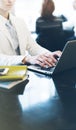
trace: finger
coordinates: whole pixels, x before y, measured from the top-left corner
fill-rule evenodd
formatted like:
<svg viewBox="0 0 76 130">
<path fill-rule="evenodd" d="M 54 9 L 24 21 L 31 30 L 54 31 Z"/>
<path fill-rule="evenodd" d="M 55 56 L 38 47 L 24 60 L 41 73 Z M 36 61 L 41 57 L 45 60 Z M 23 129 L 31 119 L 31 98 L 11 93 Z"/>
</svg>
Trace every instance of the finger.
<svg viewBox="0 0 76 130">
<path fill-rule="evenodd" d="M 53 52 L 54 57 L 55 55 L 59 57 L 63 54 L 62 53 L 61 51 L 57 51 Z"/>
<path fill-rule="evenodd" d="M 45 64 L 42 62 L 38 60 L 36 60 L 36 64 L 40 65 L 41 67 L 45 67 Z"/>
<path fill-rule="evenodd" d="M 55 66 L 56 64 L 56 59 L 54 62 L 52 58 L 49 59 L 45 57 L 41 58 L 40 57 L 37 59 L 39 64 L 42 66 L 46 66 L 47 65 L 49 67 Z"/>
<path fill-rule="evenodd" d="M 45 60 L 44 64 L 45 63 L 46 66 L 47 64 L 50 68 L 50 66 L 55 66 L 56 64 L 57 63 L 52 61 L 54 60 L 51 59 L 49 60 Z"/>
</svg>

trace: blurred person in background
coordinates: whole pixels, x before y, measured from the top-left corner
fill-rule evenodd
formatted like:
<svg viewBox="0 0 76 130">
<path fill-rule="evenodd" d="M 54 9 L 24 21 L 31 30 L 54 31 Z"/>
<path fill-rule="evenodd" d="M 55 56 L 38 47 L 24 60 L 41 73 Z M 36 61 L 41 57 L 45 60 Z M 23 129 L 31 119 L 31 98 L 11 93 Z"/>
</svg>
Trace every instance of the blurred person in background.
<svg viewBox="0 0 76 130">
<path fill-rule="evenodd" d="M 65 44 L 64 34 L 63 30 L 62 25 L 63 20 L 62 17 L 55 16 L 53 13 L 54 13 L 55 9 L 55 5 L 53 0 L 43 0 L 42 6 L 41 9 L 41 13 L 40 17 L 37 18 L 36 23 L 36 32 L 38 35 L 37 40 L 36 38 L 37 43 L 46 48 L 50 50 L 50 51 L 54 51 L 58 49 L 61 50 L 62 50 Z"/>
</svg>

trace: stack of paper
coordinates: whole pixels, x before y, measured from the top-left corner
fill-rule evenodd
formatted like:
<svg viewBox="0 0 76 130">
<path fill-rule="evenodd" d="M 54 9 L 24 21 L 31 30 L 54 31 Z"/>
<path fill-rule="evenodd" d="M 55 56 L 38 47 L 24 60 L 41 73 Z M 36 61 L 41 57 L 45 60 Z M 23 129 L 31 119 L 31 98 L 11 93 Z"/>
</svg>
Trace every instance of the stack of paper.
<svg viewBox="0 0 76 130">
<path fill-rule="evenodd" d="M 27 66 L 0 66 L 0 69 L 4 68 L 8 68 L 10 70 L 6 73 L 8 74 L 2 75 L 0 75 L 0 91 L 3 90 L 1 91 L 5 91 L 5 90 L 9 92 L 18 93 L 18 92 L 21 93 L 22 93 L 22 89 L 24 89 L 29 80 L 28 79 L 27 70 Z M 15 92 L 16 90 L 17 92 Z"/>
</svg>

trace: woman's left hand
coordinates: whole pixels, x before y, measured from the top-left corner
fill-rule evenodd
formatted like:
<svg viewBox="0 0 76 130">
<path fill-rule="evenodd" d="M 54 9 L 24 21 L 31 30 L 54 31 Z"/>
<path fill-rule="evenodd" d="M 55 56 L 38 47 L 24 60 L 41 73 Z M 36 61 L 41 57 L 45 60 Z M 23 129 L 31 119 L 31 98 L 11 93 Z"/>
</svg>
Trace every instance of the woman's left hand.
<svg viewBox="0 0 76 130">
<path fill-rule="evenodd" d="M 38 64 L 43 67 L 47 67 L 46 66 L 50 67 L 55 66 L 57 61 L 56 57 L 60 57 L 62 53 L 61 51 L 57 51 L 53 52 L 49 52 L 42 54 L 36 57 L 38 58 L 36 59 L 37 61 L 36 60 L 37 64 Z"/>
</svg>

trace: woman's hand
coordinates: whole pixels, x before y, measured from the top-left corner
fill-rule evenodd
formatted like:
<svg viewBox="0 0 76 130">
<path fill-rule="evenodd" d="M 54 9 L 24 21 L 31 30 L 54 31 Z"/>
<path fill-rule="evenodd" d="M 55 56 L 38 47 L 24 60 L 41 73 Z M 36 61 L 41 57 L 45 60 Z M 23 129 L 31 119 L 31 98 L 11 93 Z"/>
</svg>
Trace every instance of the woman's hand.
<svg viewBox="0 0 76 130">
<path fill-rule="evenodd" d="M 24 64 L 28 63 L 33 64 L 37 64 L 43 67 L 47 67 L 46 66 L 50 67 L 55 66 L 57 61 L 56 57 L 60 57 L 62 53 L 60 52 L 62 51 L 57 51 L 53 52 L 46 52 L 46 53 L 35 56 L 28 56 L 24 58 L 23 62 Z"/>
<path fill-rule="evenodd" d="M 53 52 L 49 52 L 42 54 L 37 57 L 37 64 L 38 64 L 43 67 L 51 67 L 56 65 L 57 59 L 57 58 L 61 56 L 62 52 L 60 51 L 57 51 Z"/>
</svg>

